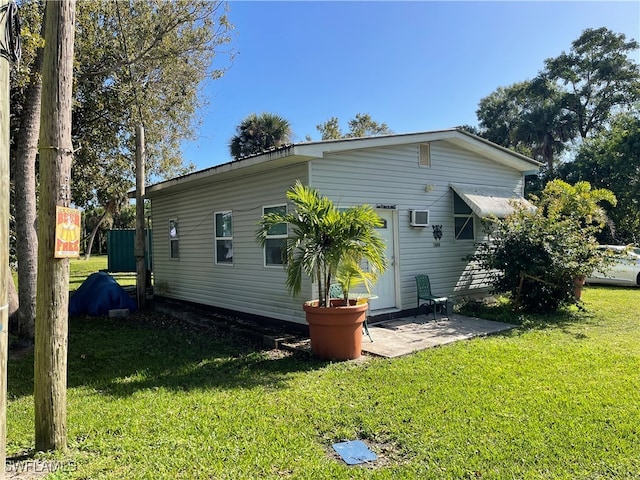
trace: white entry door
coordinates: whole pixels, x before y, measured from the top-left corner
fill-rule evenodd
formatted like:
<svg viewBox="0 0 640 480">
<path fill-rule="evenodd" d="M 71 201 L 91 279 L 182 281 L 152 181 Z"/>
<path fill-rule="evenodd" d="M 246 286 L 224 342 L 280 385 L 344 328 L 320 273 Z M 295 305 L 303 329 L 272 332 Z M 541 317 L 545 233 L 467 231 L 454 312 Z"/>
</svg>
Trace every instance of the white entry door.
<svg viewBox="0 0 640 480">
<path fill-rule="evenodd" d="M 395 282 L 396 276 L 395 266 L 394 223 L 394 211 L 385 210 L 377 210 L 378 214 L 384 222 L 383 226 L 377 229 L 386 245 L 386 256 L 388 265 L 387 269 L 374 286 L 371 293 L 378 297 L 370 300 L 370 306 L 371 310 L 378 310 L 392 308 L 396 308 L 396 286 Z"/>
</svg>

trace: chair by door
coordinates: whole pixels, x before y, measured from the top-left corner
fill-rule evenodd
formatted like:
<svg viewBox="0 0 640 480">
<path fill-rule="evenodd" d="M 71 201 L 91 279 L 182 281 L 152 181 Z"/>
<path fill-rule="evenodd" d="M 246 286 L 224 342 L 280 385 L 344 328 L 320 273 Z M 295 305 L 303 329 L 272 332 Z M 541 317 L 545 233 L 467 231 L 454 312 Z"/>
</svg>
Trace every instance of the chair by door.
<svg viewBox="0 0 640 480">
<path fill-rule="evenodd" d="M 415 315 L 417 317 L 421 305 L 428 305 L 431 307 L 433 314 L 433 319 L 436 320 L 436 311 L 437 305 L 444 305 L 445 311 L 446 313 L 448 310 L 448 297 L 435 295 L 432 293 L 431 288 L 430 280 L 428 275 L 419 275 L 414 278 L 416 278 L 417 296 L 417 305 Z"/>
</svg>

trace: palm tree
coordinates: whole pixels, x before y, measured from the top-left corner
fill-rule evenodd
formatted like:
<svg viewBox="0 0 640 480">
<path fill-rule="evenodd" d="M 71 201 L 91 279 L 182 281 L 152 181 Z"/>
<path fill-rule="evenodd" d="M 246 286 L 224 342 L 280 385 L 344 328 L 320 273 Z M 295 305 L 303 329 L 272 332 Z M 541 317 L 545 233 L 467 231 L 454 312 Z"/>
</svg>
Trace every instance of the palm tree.
<svg viewBox="0 0 640 480">
<path fill-rule="evenodd" d="M 230 153 L 236 160 L 244 157 L 262 152 L 271 148 L 278 147 L 290 142 L 292 133 L 290 125 L 288 121 L 279 115 L 268 113 L 263 113 L 259 115 L 252 113 L 244 119 L 236 128 L 236 134 L 229 143 Z"/>
<path fill-rule="evenodd" d="M 285 255 L 287 275 L 286 285 L 293 296 L 301 291 L 303 272 L 318 283 L 319 306 L 330 306 L 329 297 L 329 287 L 341 264 L 358 265 L 363 260 L 368 262 L 371 271 L 381 273 L 386 269 L 385 245 L 375 228 L 381 225 L 381 219 L 369 205 L 356 206 L 343 210 L 337 208 L 332 201 L 320 195 L 318 191 L 298 182 L 287 193 L 287 198 L 295 205 L 295 211 L 290 213 L 270 213 L 263 216 L 257 234 L 257 240 L 263 247 L 266 242 L 269 231 L 278 224 L 286 223 L 290 225 L 291 236 L 287 240 Z"/>
<path fill-rule="evenodd" d="M 566 109 L 566 96 L 560 91 L 556 85 L 541 77 L 538 77 L 532 81 L 523 83 L 520 93 L 520 121 L 513 127 L 512 134 L 516 140 L 530 146 L 532 157 L 546 164 L 548 173 L 552 173 L 555 167 L 556 157 L 564 151 L 569 140 L 575 137 L 577 133 L 577 127 L 574 115 Z"/>
<path fill-rule="evenodd" d="M 578 219 L 583 226 L 596 225 L 600 228 L 609 222 L 605 209 L 598 203 L 605 201 L 614 207 L 618 204 L 614 193 L 610 190 L 601 188 L 592 189 L 591 184 L 586 181 L 580 181 L 573 185 L 558 179 L 546 184 L 539 206 L 544 207 L 547 217 L 558 220 L 564 217 L 572 217 Z"/>
</svg>

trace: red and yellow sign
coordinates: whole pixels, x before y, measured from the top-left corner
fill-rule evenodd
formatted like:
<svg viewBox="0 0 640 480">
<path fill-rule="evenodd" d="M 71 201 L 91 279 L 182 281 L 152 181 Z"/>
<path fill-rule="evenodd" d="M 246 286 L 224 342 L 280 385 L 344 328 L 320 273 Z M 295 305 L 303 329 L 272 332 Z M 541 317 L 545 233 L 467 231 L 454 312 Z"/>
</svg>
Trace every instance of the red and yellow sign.
<svg viewBox="0 0 640 480">
<path fill-rule="evenodd" d="M 55 244 L 55 258 L 61 258 L 78 257 L 80 249 L 81 217 L 81 210 L 58 206 L 56 206 L 56 221 Z"/>
</svg>

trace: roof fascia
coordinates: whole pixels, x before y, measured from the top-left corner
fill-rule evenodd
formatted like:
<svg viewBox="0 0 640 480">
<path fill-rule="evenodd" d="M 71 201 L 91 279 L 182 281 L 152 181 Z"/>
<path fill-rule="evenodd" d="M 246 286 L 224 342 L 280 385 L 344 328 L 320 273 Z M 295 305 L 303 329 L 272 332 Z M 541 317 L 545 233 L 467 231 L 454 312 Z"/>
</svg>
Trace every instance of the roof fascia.
<svg viewBox="0 0 640 480">
<path fill-rule="evenodd" d="M 155 193 L 186 184 L 197 183 L 212 177 L 233 172 L 250 167 L 254 167 L 269 162 L 286 159 L 291 160 L 287 163 L 297 163 L 309 160 L 311 158 L 296 153 L 297 146 L 292 146 L 285 149 L 267 153 L 262 155 L 254 156 L 239 160 L 229 162 L 202 170 L 194 172 L 178 177 L 154 184 L 146 188 L 146 196 L 149 198 L 153 197 Z"/>
<path fill-rule="evenodd" d="M 450 129 L 446 130 L 418 133 L 394 134 L 371 137 L 356 137 L 352 138 L 312 142 L 296 145 L 297 153 L 316 158 L 322 157 L 324 154 L 328 154 L 370 148 L 382 147 L 418 143 L 424 143 L 452 138 L 456 135 L 457 129 Z"/>
</svg>

